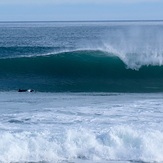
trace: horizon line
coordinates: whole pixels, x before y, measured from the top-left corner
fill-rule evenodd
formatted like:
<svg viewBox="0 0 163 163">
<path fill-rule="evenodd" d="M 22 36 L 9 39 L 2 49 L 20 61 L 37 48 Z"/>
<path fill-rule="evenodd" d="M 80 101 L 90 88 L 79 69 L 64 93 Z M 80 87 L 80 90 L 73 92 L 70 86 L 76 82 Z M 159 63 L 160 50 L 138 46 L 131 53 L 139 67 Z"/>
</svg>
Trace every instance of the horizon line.
<svg viewBox="0 0 163 163">
<path fill-rule="evenodd" d="M 133 20 L 129 19 L 131 20 L 0 20 L 0 23 L 7 22 L 5 23 L 10 22 L 37 22 L 35 23 L 40 22 L 159 22 L 163 21 L 163 20 L 158 19 L 154 20 L 154 19 L 149 20 L 151 19 L 147 20 L 142 20 L 136 19 L 138 20 Z"/>
</svg>

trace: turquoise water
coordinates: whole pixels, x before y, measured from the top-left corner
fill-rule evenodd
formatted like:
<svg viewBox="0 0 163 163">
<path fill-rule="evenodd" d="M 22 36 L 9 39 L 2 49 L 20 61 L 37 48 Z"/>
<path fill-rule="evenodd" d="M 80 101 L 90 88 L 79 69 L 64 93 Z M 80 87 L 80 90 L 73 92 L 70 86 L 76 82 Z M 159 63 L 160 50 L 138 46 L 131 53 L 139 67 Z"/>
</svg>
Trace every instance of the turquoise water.
<svg viewBox="0 0 163 163">
<path fill-rule="evenodd" d="M 107 53 L 102 52 L 98 51 L 76 51 L 74 52 L 68 52 L 59 54 L 44 56 L 28 57 L 8 58 L 0 60 L 0 64 L 1 90 L 16 90 L 19 88 L 31 88 L 37 91 L 42 92 L 68 92 L 66 91 L 75 92 L 163 92 L 163 66 L 144 66 L 138 70 L 135 70 L 127 68 L 123 61 L 117 57 L 113 56 L 107 56 Z"/>
</svg>

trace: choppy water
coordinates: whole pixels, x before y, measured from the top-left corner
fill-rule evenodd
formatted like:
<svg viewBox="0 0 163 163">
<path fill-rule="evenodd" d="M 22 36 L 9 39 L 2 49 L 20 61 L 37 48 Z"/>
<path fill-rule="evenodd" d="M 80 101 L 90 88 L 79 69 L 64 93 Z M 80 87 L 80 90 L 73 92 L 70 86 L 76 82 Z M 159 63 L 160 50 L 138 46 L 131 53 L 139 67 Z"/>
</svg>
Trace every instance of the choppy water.
<svg viewBox="0 0 163 163">
<path fill-rule="evenodd" d="M 64 161 L 69 162 L 139 162 L 162 162 L 163 158 L 162 154 L 163 148 L 163 125 L 162 116 L 163 94 L 121 94 L 99 93 L 32 93 L 4 92 L 0 92 L 0 103 L 1 107 L 0 112 L 0 162 L 60 162 Z"/>
</svg>

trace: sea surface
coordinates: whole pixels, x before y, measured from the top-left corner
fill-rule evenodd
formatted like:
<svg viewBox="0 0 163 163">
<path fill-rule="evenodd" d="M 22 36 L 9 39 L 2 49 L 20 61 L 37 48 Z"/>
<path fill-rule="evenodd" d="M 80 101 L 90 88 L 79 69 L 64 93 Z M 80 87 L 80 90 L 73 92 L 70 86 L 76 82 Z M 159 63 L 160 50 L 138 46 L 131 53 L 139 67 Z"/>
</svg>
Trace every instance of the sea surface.
<svg viewBox="0 0 163 163">
<path fill-rule="evenodd" d="M 163 163 L 163 21 L 107 21 L 105 22 L 0 22 L 0 163 Z M 31 89 L 36 90 L 33 92 L 18 92 L 19 89 Z"/>
</svg>

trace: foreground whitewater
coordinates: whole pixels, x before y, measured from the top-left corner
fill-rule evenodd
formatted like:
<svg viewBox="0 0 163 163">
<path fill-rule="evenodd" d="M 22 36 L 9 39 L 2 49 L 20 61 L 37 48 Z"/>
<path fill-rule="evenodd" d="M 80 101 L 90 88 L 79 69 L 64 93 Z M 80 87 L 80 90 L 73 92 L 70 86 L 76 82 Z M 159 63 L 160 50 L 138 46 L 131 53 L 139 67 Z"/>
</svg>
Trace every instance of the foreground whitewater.
<svg viewBox="0 0 163 163">
<path fill-rule="evenodd" d="M 163 94 L 138 94 L 84 93 L 36 93 L 0 92 L 0 162 L 4 163 L 15 162 L 19 163 L 26 162 L 43 162 L 48 163 L 61 162 L 92 163 L 96 162 L 101 163 L 106 162 L 110 163 L 126 162 L 124 163 L 135 162 L 163 162 L 163 157 L 162 153 L 163 149 L 163 123 L 162 119 L 163 113 L 162 109 L 163 101 Z"/>
</svg>

